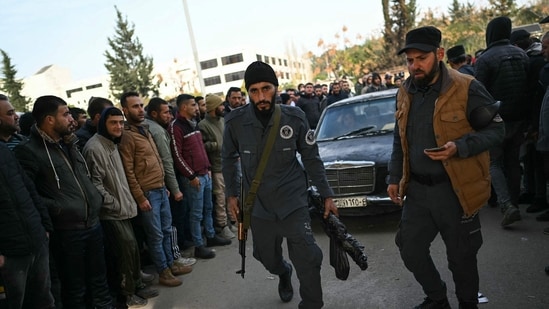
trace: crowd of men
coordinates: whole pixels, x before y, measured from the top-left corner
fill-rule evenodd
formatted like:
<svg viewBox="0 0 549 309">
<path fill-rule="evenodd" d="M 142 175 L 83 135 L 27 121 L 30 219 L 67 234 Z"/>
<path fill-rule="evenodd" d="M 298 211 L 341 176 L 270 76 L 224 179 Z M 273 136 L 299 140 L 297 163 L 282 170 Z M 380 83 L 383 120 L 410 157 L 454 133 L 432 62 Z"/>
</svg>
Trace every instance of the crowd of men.
<svg viewBox="0 0 549 309">
<path fill-rule="evenodd" d="M 9 218 L 10 225 L 2 224 L 2 237 L 0 253 L 0 271 L 9 303 L 15 308 L 113 308 L 119 305 L 134 308 L 145 306 L 148 298 L 157 296 L 159 291 L 149 286 L 156 276 L 142 272 L 142 268 L 149 260 L 158 274 L 158 284 L 171 287 L 181 285 L 180 276 L 191 272 L 197 258 L 209 259 L 216 257 L 212 247 L 230 244 L 235 232 L 234 219 L 228 218 L 225 204 L 223 180 L 220 176 L 220 152 L 224 109 L 223 100 L 213 94 L 200 99 L 189 95 L 178 95 L 174 106 L 159 98 L 150 99 L 146 112 L 141 97 L 134 91 L 121 95 L 119 110 L 108 98 L 91 97 L 87 111 L 69 108 L 63 99 L 53 96 L 42 96 L 36 100 L 31 115 L 34 122 L 25 122 L 29 133 L 24 135 L 18 115 L 6 96 L 0 94 L 0 122 L 2 163 L 2 218 Z M 200 118 L 199 103 L 204 103 L 204 119 Z"/>
<path fill-rule="evenodd" d="M 121 304 L 133 309 L 145 306 L 148 299 L 160 295 L 149 283 L 157 276 L 159 284 L 171 287 L 182 285 L 180 276 L 191 272 L 196 259 L 210 259 L 216 256 L 211 247 L 229 245 L 237 232 L 235 212 L 228 210 L 222 158 L 225 117 L 247 104 L 246 95 L 240 88 L 230 87 L 224 99 L 211 93 L 203 97 L 181 94 L 172 103 L 155 97 L 146 106 L 137 92 L 126 92 L 121 96 L 118 109 L 108 98 L 91 97 L 87 111 L 70 107 L 59 97 L 48 95 L 36 99 L 32 112 L 19 117 L 6 95 L 0 95 L 0 191 L 0 217 L 5 219 L 0 227 L 0 271 L 10 303 L 16 308 L 113 308 Z M 526 212 L 542 212 L 536 219 L 549 222 L 546 186 L 549 175 L 549 137 L 547 112 L 549 108 L 549 32 L 538 40 L 522 29 L 508 34 L 509 20 L 496 18 L 487 27 L 487 47 L 475 61 L 469 61 L 463 45 L 454 46 L 446 51 L 447 62 L 451 68 L 475 77 L 495 100 L 501 101 L 499 113 L 505 125 L 505 137 L 502 143 L 490 148 L 490 172 L 492 180 L 492 204 L 500 206 L 503 216 L 501 226 L 506 227 L 520 220 L 519 203 L 531 203 Z M 328 85 L 308 83 L 275 94 L 276 102 L 303 110 L 307 128 L 315 130 L 324 107 L 351 96 L 401 86 L 404 74 L 385 74 L 383 83 L 380 73 L 365 74 L 356 82 L 353 93 L 347 80 L 336 81 Z M 278 85 L 270 69 L 260 65 L 261 74 L 269 74 L 267 80 L 252 80 L 251 85 L 271 82 L 264 88 L 251 88 L 258 94 Z M 146 259 L 153 265 L 157 275 L 150 275 L 141 271 Z M 286 264 L 280 275 L 291 277 L 292 267 Z M 259 111 L 273 112 L 271 108 L 260 107 Z M 418 93 L 430 90 L 418 88 Z M 231 119 L 243 116 L 232 114 Z"/>
</svg>

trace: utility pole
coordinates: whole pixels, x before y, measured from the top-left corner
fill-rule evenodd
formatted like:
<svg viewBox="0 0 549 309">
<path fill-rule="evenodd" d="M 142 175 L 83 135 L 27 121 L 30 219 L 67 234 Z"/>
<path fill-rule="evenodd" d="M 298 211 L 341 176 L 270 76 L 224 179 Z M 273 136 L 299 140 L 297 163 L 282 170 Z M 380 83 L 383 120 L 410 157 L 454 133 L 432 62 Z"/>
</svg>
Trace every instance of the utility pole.
<svg viewBox="0 0 549 309">
<path fill-rule="evenodd" d="M 200 86 L 200 91 L 203 96 L 207 95 L 206 94 L 205 91 L 206 91 L 203 77 L 202 76 L 202 72 L 199 59 L 195 41 L 194 34 L 192 27 L 192 22 L 191 24 L 190 16 L 186 0 L 182 0 L 183 2 L 184 9 L 185 13 L 185 17 L 188 29 L 191 45 L 193 51 L 193 55 L 195 63 L 197 70 Z"/>
</svg>

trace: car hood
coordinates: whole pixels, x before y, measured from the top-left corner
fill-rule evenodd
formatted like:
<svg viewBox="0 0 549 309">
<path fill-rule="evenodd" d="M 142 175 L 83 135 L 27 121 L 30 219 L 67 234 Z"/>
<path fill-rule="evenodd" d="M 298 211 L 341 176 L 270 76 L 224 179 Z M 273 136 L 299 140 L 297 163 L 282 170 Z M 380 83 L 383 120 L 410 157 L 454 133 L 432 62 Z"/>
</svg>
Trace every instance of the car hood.
<svg viewBox="0 0 549 309">
<path fill-rule="evenodd" d="M 325 164 L 330 162 L 339 161 L 372 161 L 379 165 L 386 165 L 389 161 L 392 152 L 393 136 L 393 132 L 370 136 L 365 136 L 348 138 L 332 141 L 318 141 L 319 151 L 320 156 Z"/>
</svg>

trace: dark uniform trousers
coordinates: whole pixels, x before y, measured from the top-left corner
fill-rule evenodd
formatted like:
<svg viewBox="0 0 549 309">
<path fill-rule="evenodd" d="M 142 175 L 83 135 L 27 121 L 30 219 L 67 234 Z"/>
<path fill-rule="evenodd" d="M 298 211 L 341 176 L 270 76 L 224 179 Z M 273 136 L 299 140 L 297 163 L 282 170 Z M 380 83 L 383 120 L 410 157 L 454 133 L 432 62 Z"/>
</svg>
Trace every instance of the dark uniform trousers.
<svg viewBox="0 0 549 309">
<path fill-rule="evenodd" d="M 252 217 L 251 224 L 254 251 L 253 252 L 254 257 L 263 264 L 266 269 L 271 273 L 275 275 L 279 275 L 283 274 L 288 270 L 287 263 L 284 259 L 282 253 L 282 244 L 283 238 L 287 239 L 289 257 L 295 267 L 300 284 L 299 290 L 302 301 L 298 308 L 321 308 L 323 305 L 320 271 L 323 257 L 322 252 L 314 240 L 313 233 L 311 229 L 309 212 L 307 208 L 303 207 L 295 211 L 282 220 L 272 221 L 263 219 L 256 217 Z"/>
<path fill-rule="evenodd" d="M 479 281 L 476 255 L 482 243 L 479 215 L 466 219 L 462 218 L 463 211 L 449 181 L 431 185 L 421 184 L 412 179 L 408 187 L 403 209 L 400 226 L 395 239 L 405 265 L 413 274 L 416 279 L 421 285 L 426 295 L 435 300 L 440 300 L 446 297 L 446 286 L 432 260 L 429 249 L 432 242 L 439 232 L 445 244 L 449 268 L 452 273 L 456 290 L 456 295 L 459 301 L 477 303 L 477 294 L 479 287 Z"/>
</svg>

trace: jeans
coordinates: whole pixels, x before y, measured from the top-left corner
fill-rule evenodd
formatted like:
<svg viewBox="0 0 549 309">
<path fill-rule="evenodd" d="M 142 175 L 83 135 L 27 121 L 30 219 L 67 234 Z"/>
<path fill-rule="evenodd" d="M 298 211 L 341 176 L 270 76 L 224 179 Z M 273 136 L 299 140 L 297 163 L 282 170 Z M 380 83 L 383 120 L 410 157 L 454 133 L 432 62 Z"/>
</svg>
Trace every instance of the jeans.
<svg viewBox="0 0 549 309">
<path fill-rule="evenodd" d="M 212 210 L 213 207 L 212 202 L 212 184 L 210 176 L 206 174 L 206 175 L 197 176 L 200 181 L 200 185 L 198 189 L 191 186 L 190 181 L 186 178 L 182 179 L 184 199 L 189 207 L 190 223 L 190 228 L 193 242 L 196 247 L 200 247 L 204 245 L 204 242 L 202 236 L 202 228 L 201 224 L 203 223 L 205 231 L 206 237 L 210 238 L 215 236 L 215 231 L 213 227 Z"/>
<path fill-rule="evenodd" d="M 44 242 L 37 252 L 29 255 L 21 256 L 4 256 L 5 260 L 4 266 L 0 268 L 0 273 L 3 279 L 6 292 L 6 296 L 7 308 L 54 308 L 54 300 L 50 290 L 51 286 L 50 282 L 48 242 Z"/>
<path fill-rule="evenodd" d="M 171 247 L 172 220 L 169 202 L 167 192 L 165 187 L 144 192 L 153 210 L 145 212 L 141 211 L 142 222 L 145 233 L 150 254 L 157 271 L 159 273 L 173 264 L 173 257 Z"/>
<path fill-rule="evenodd" d="M 86 308 L 86 298 L 90 299 L 94 308 L 112 308 L 112 302 L 107 283 L 102 229 L 100 224 L 97 224 L 91 228 L 80 230 L 56 230 L 52 235 L 52 242 L 55 259 L 61 282 L 63 305 L 66 308 L 77 309 Z M 88 291 L 90 295 L 86 297 Z"/>
</svg>

